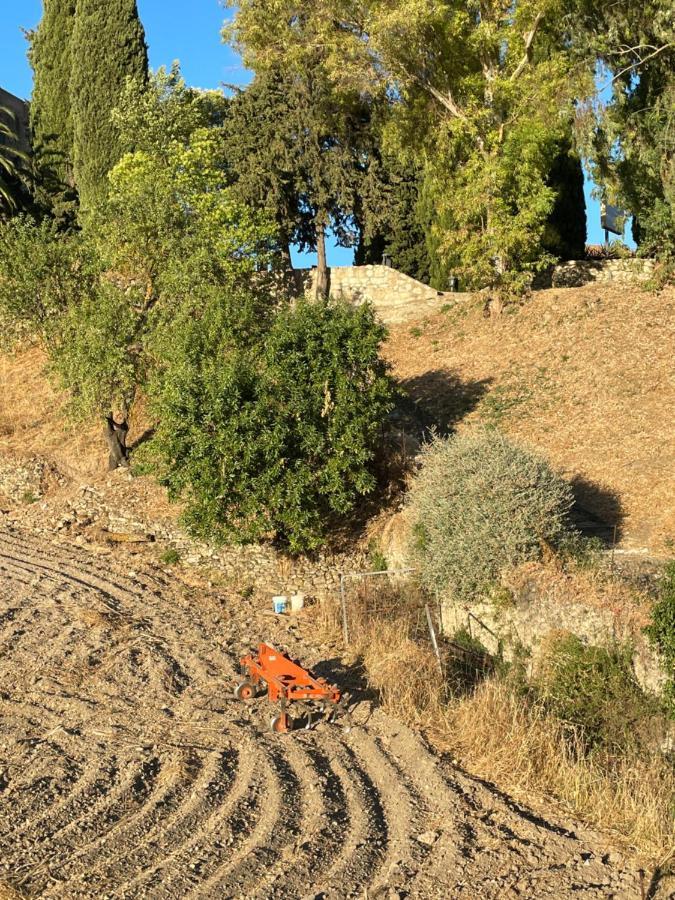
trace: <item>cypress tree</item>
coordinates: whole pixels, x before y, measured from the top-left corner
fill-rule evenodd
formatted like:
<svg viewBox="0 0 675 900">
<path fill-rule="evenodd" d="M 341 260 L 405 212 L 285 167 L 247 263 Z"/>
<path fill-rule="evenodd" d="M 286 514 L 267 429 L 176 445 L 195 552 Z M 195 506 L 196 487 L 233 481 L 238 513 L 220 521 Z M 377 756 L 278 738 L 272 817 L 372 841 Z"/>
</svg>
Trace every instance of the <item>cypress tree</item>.
<svg viewBox="0 0 675 900">
<path fill-rule="evenodd" d="M 77 0 L 71 47 L 70 91 L 74 136 L 74 175 L 85 217 L 105 195 L 106 175 L 118 160 L 121 154 L 117 133 L 111 119 L 112 110 L 117 106 L 127 79 L 147 80 L 148 60 L 143 27 L 138 16 L 136 0 Z"/>
<path fill-rule="evenodd" d="M 559 149 L 548 177 L 548 185 L 556 190 L 556 199 L 547 221 L 542 242 L 544 248 L 562 260 L 584 259 L 587 228 L 583 170 L 580 158 L 572 148 L 571 140 L 567 138 L 559 141 Z"/>
<path fill-rule="evenodd" d="M 30 119 L 33 149 L 42 184 L 51 206 L 57 205 L 73 184 L 73 129 L 69 89 L 71 62 L 70 44 L 74 21 L 76 0 L 44 0 L 43 16 L 36 30 L 30 36 L 29 60 L 34 72 L 34 84 L 30 110 Z"/>
</svg>

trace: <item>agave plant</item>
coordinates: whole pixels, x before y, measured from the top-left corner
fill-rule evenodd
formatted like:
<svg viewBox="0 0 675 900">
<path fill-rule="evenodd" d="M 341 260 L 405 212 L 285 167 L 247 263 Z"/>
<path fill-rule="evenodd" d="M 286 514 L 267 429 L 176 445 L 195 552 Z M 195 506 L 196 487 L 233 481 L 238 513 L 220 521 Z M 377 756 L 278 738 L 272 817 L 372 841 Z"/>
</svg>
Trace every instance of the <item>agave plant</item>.
<svg viewBox="0 0 675 900">
<path fill-rule="evenodd" d="M 16 179 L 21 179 L 23 175 L 22 164 L 28 161 L 28 156 L 18 147 L 19 139 L 14 126 L 15 116 L 7 107 L 0 107 L 0 209 L 4 207 L 11 211 L 15 209 L 17 205 L 15 194 L 16 189 L 12 182 Z"/>
</svg>

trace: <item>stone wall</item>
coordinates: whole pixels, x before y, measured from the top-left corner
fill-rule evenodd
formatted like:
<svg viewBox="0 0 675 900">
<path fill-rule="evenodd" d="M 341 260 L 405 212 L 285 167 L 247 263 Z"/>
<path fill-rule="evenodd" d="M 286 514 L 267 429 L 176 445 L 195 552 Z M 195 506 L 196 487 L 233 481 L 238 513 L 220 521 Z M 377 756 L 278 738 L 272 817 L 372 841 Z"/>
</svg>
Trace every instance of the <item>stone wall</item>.
<svg viewBox="0 0 675 900">
<path fill-rule="evenodd" d="M 573 596 L 563 597 L 557 592 L 546 588 L 538 578 L 532 577 L 514 591 L 512 601 L 482 602 L 469 605 L 461 605 L 448 601 L 442 607 L 443 628 L 448 633 L 453 633 L 459 629 L 466 629 L 492 653 L 502 652 L 508 661 L 519 646 L 526 648 L 531 654 L 528 661 L 531 669 L 536 662 L 543 644 L 551 632 L 560 631 L 575 634 L 589 644 L 600 645 L 615 642 L 633 647 L 633 669 L 638 682 L 647 691 L 661 693 L 665 678 L 657 655 L 650 649 L 642 630 L 642 623 L 635 619 L 617 614 L 615 610 L 590 606 L 577 600 Z"/>
<path fill-rule="evenodd" d="M 331 267 L 330 272 L 330 293 L 336 297 L 342 297 L 353 303 L 370 301 L 378 312 L 383 321 L 390 323 L 404 322 L 418 317 L 427 312 L 432 313 L 439 310 L 446 303 L 470 298 L 470 294 L 438 291 L 390 267 L 379 265 L 368 265 L 349 267 Z M 312 269 L 302 273 L 307 289 L 311 289 L 316 270 Z"/>
<path fill-rule="evenodd" d="M 471 299 L 472 293 L 438 291 L 392 268 L 379 265 L 333 267 L 330 270 L 330 291 L 333 296 L 342 297 L 353 303 L 369 300 L 378 312 L 383 321 L 394 324 L 412 320 L 437 311 L 446 303 Z M 556 265 L 550 273 L 550 285 L 555 288 L 576 287 L 591 283 L 604 284 L 638 284 L 648 282 L 654 273 L 655 261 L 648 259 L 626 258 L 628 259 L 571 261 Z M 311 290 L 317 269 L 300 270 L 300 276 L 307 290 Z"/>
<path fill-rule="evenodd" d="M 644 283 L 650 280 L 653 275 L 655 261 L 650 259 L 627 258 L 625 259 L 616 259 L 573 261 L 562 263 L 554 267 L 551 278 L 552 286 L 556 288 L 578 287 L 589 283 L 606 284 L 629 284 Z"/>
</svg>

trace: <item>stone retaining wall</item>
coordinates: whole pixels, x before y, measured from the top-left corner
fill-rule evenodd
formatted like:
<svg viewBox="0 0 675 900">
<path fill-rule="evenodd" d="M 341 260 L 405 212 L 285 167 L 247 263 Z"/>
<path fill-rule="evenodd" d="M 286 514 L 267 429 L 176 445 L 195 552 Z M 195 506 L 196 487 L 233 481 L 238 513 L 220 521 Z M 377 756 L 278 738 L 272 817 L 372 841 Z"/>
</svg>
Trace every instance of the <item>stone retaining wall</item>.
<svg viewBox="0 0 675 900">
<path fill-rule="evenodd" d="M 385 322 L 396 323 L 408 321 L 439 310 L 444 304 L 460 302 L 472 298 L 472 293 L 438 291 L 392 268 L 378 265 L 331 267 L 330 272 L 330 291 L 333 296 L 342 297 L 353 303 L 369 300 Z M 606 284 L 640 284 L 649 281 L 654 274 L 655 260 L 628 258 L 622 259 L 570 261 L 556 265 L 550 274 L 551 286 L 557 288 L 576 287 L 591 283 Z M 307 290 L 311 290 L 317 269 L 300 270 L 300 276 Z"/>
<path fill-rule="evenodd" d="M 551 632 L 560 631 L 572 633 L 590 644 L 599 645 L 614 642 L 631 645 L 633 649 L 633 670 L 638 681 L 645 690 L 656 693 L 662 692 L 665 677 L 657 656 L 648 644 L 641 628 L 622 618 L 610 609 L 596 608 L 569 598 L 562 602 L 542 588 L 535 578 L 525 583 L 515 594 L 512 604 L 497 604 L 485 602 L 462 605 L 447 601 L 442 607 L 443 628 L 448 633 L 453 633 L 459 629 L 466 629 L 484 645 L 490 653 L 502 652 L 507 660 L 512 659 L 519 646 L 528 649 L 530 669 L 535 664 L 544 642 Z"/>
<path fill-rule="evenodd" d="M 589 283 L 606 284 L 636 284 L 648 282 L 653 276 L 655 261 L 650 259 L 626 258 L 628 259 L 572 261 L 559 264 L 552 271 L 552 287 L 557 288 L 578 287 Z"/>
<path fill-rule="evenodd" d="M 379 265 L 367 265 L 348 267 L 331 267 L 330 272 L 330 292 L 332 296 L 341 297 L 351 302 L 357 303 L 367 301 L 371 302 L 380 315 L 383 321 L 390 323 L 404 322 L 417 317 L 426 312 L 432 313 L 439 310 L 445 303 L 460 301 L 472 297 L 469 293 L 444 292 L 438 291 L 390 267 Z M 303 270 L 302 276 L 307 289 L 311 290 L 317 269 Z"/>
</svg>

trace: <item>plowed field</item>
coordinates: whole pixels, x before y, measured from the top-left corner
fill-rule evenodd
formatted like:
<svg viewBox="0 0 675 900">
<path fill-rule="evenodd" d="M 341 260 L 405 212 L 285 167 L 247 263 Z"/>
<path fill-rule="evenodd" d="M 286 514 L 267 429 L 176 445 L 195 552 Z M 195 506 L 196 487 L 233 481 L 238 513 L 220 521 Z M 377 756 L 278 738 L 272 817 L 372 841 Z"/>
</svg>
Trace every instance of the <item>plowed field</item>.
<svg viewBox="0 0 675 900">
<path fill-rule="evenodd" d="M 244 704 L 232 700 L 240 654 L 261 639 L 272 640 L 337 679 L 352 677 L 330 651 L 313 643 L 311 615 L 284 621 L 267 614 L 264 601 L 191 590 L 162 569 L 142 568 L 132 556 L 94 554 L 15 531 L 0 531 L 0 880 L 34 897 L 53 898 L 380 898 L 639 897 L 638 875 L 631 858 L 557 813 L 527 808 L 437 756 L 421 738 L 364 699 L 356 706 L 352 731 L 333 725 L 280 737 L 270 733 L 267 701 Z"/>
</svg>

